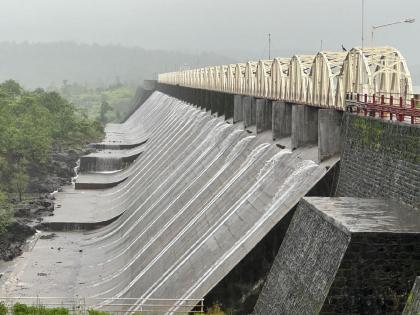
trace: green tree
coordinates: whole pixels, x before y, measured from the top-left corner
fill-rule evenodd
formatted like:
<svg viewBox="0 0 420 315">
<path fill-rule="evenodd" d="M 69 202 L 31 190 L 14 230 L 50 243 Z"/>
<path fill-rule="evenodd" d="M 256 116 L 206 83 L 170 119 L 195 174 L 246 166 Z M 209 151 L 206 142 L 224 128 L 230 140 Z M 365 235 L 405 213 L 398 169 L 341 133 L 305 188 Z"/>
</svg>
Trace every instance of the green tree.
<svg viewBox="0 0 420 315">
<path fill-rule="evenodd" d="M 11 185 L 13 190 L 17 193 L 20 202 L 21 201 L 23 200 L 23 196 L 26 191 L 27 185 L 29 180 L 29 176 L 27 175 L 26 168 L 22 165 L 17 165 L 11 179 Z"/>
<path fill-rule="evenodd" d="M 106 115 L 107 113 L 113 109 L 110 105 L 106 100 L 104 100 L 101 102 L 100 111 L 99 121 L 104 125 L 108 122 Z"/>
<path fill-rule="evenodd" d="M 11 209 L 9 204 L 4 194 L 0 190 L 0 235 L 4 233 L 7 227 L 10 223 L 12 216 Z"/>
<path fill-rule="evenodd" d="M 100 140 L 103 135 L 103 127 L 98 123 L 88 118 L 86 114 L 79 110 L 56 92 L 47 92 L 41 89 L 30 91 L 25 91 L 14 81 L 10 80 L 0 84 L 0 189 L 18 194 L 19 199 L 23 198 L 29 178 L 27 171 L 29 167 L 48 168 L 52 148 L 71 147 L 79 147 L 89 142 Z"/>
</svg>

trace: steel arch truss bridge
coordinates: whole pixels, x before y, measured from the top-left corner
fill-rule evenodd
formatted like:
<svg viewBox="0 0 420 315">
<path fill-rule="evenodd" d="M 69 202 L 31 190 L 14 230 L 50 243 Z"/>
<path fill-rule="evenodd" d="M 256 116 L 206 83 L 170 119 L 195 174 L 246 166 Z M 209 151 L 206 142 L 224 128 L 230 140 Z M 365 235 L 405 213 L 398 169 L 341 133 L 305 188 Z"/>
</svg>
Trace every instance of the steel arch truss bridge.
<svg viewBox="0 0 420 315">
<path fill-rule="evenodd" d="M 353 94 L 399 98 L 409 101 L 413 96 L 413 87 L 410 73 L 405 60 L 397 49 L 390 47 L 376 47 L 363 49 L 356 47 L 347 52 L 336 52 L 322 51 L 315 55 L 296 55 L 291 58 L 275 58 L 271 60 L 250 61 L 242 63 L 173 72 L 160 74 L 158 78 L 159 83 L 216 91 L 234 94 L 240 94 L 275 100 L 281 100 L 296 103 L 329 108 L 344 109 L 346 102 L 346 97 L 349 93 Z"/>
</svg>

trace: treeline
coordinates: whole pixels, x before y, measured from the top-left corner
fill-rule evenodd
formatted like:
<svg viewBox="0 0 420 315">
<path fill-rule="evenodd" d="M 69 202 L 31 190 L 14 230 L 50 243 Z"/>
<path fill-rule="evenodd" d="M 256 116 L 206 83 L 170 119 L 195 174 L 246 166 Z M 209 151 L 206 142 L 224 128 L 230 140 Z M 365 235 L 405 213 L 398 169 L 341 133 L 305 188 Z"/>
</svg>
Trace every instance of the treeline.
<svg viewBox="0 0 420 315">
<path fill-rule="evenodd" d="M 129 113 L 132 108 L 134 100 L 133 97 L 136 91 L 136 85 L 124 84 L 117 80 L 116 82 L 105 87 L 98 87 L 94 88 L 86 85 L 75 82 L 70 83 L 66 82 L 59 88 L 56 89 L 64 98 L 86 111 L 86 112 L 90 118 L 97 120 L 103 124 L 110 122 L 118 123 Z"/>
<path fill-rule="evenodd" d="M 41 89 L 37 89 L 33 91 L 26 91 L 15 81 L 10 80 L 0 84 L 0 210 L 0 233 L 8 216 L 7 198 L 13 196 L 21 200 L 25 192 L 29 177 L 29 169 L 34 167 L 48 169 L 52 149 L 60 151 L 62 148 L 79 147 L 93 141 L 99 140 L 103 135 L 103 127 L 99 122 L 89 119 L 85 112 L 77 108 L 55 92 L 47 92 Z"/>
<path fill-rule="evenodd" d="M 212 53 L 193 54 L 159 50 L 149 50 L 138 47 L 128 47 L 117 45 L 80 44 L 69 42 L 29 43 L 0 42 L 0 82 L 9 78 L 13 78 L 28 88 L 43 87 L 58 87 L 62 85 L 63 81 L 76 82 L 92 87 L 105 87 L 115 82 L 117 78 L 124 84 L 129 83 L 137 85 L 145 79 L 156 79 L 157 73 L 178 70 L 182 67 L 193 67 L 226 64 L 234 61 L 229 58 Z"/>
</svg>

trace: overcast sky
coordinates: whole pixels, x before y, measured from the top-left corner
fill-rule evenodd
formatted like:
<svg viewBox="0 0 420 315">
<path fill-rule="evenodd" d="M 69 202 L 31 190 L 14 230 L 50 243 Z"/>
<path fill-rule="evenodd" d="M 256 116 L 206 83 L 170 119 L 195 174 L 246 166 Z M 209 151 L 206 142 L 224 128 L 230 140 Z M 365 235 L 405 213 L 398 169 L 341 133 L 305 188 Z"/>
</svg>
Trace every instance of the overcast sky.
<svg viewBox="0 0 420 315">
<path fill-rule="evenodd" d="M 324 49 L 339 51 L 342 43 L 347 49 L 361 44 L 361 0 L 106 0 L 0 0 L 0 41 L 34 42 L 57 41 L 69 41 L 104 44 L 120 44 L 147 48 L 183 51 L 197 53 L 208 51 L 216 52 L 240 60 L 266 58 L 268 53 L 267 34 L 272 33 L 272 50 L 274 56 L 286 56 L 296 53 L 317 52 L 320 48 L 322 39 Z M 365 0 L 366 24 L 366 45 L 370 45 L 370 31 L 372 25 L 383 24 L 410 17 L 419 18 L 415 24 L 402 24 L 379 30 L 375 34 L 375 45 L 389 44 L 399 48 L 410 64 L 420 64 L 420 0 Z"/>
</svg>

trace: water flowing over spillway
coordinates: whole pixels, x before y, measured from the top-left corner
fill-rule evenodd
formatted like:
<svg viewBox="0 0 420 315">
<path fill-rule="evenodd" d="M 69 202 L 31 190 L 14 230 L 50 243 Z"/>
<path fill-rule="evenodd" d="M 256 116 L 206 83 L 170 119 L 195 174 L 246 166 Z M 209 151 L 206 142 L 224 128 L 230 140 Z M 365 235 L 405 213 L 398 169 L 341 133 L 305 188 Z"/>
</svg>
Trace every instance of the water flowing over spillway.
<svg viewBox="0 0 420 315">
<path fill-rule="evenodd" d="M 57 264 L 48 267 L 55 273 L 65 273 L 72 269 L 71 283 L 66 290 L 67 295 L 102 298 L 94 307 L 105 306 L 117 298 L 133 298 L 136 303 L 152 298 L 173 299 L 201 299 L 241 261 L 255 246 L 325 174 L 326 169 L 312 161 L 303 159 L 298 152 L 281 149 L 222 120 L 185 103 L 156 91 L 123 125 L 108 127 L 108 145 L 141 144 L 143 152 L 132 165 L 119 172 L 88 175 L 89 181 L 120 182 L 117 186 L 105 190 L 72 192 L 79 201 L 77 209 L 69 209 L 64 202 L 51 221 L 83 221 L 84 200 L 94 208 L 98 222 L 114 218 L 114 222 L 102 228 L 85 233 L 66 234 L 82 251 L 72 266 Z M 8 282 L 1 290 L 31 296 L 55 295 L 54 286 L 48 286 L 55 279 L 46 277 L 37 279 L 37 285 L 19 292 L 15 282 Z M 28 266 L 42 250 L 44 240 L 40 240 L 27 256 Z M 31 278 L 36 267 L 26 267 L 19 275 L 19 282 L 29 282 Z M 176 301 L 164 311 L 171 312 L 176 310 L 184 303 Z M 71 217 L 65 215 L 66 211 L 75 211 Z M 57 231 L 57 241 L 63 236 Z M 83 180 L 82 174 L 77 180 Z"/>
</svg>

